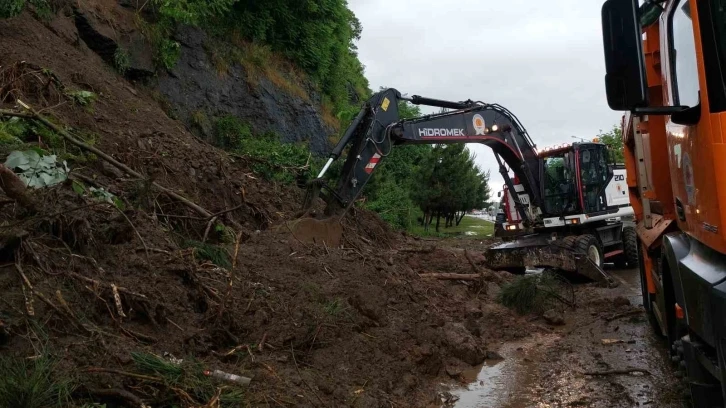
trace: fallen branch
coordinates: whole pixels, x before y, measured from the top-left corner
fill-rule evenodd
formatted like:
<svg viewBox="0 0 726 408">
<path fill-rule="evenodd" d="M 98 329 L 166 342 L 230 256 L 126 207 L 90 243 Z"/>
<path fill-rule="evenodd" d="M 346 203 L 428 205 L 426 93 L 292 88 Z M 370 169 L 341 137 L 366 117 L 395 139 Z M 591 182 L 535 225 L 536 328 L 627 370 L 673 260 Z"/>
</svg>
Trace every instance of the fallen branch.
<svg viewBox="0 0 726 408">
<path fill-rule="evenodd" d="M 70 143 L 82 149 L 90 152 L 117 168 L 133 176 L 145 180 L 144 176 L 95 147 L 86 144 L 77 139 L 68 132 L 62 128 L 49 121 L 25 103 L 17 102 L 26 109 L 30 113 L 20 113 L 4 109 L 0 109 L 0 116 L 17 117 L 36 120 L 60 135 Z M 151 185 L 160 191 L 181 202 L 205 218 L 209 218 L 213 215 L 202 207 L 183 196 L 175 192 L 170 189 L 152 181 Z"/>
<path fill-rule="evenodd" d="M 123 318 L 127 317 L 124 312 L 123 309 L 121 300 L 117 286 L 115 284 L 111 283 L 111 288 L 113 295 L 115 304 L 119 317 Z"/>
<path fill-rule="evenodd" d="M 212 225 L 214 224 L 218 217 L 214 216 L 208 221 L 202 240 L 202 243 L 205 243 L 206 241 Z"/>
<path fill-rule="evenodd" d="M 471 256 L 465 248 L 464 250 L 464 254 L 473 271 L 481 276 L 482 280 L 488 281 L 492 281 L 496 283 L 502 283 L 504 279 L 499 275 L 486 271 L 481 270 L 475 263 Z"/>
<path fill-rule="evenodd" d="M 25 184 L 13 171 L 2 164 L 0 164 L 0 190 L 4 191 L 7 196 L 17 202 L 25 208 L 31 211 L 35 211 L 34 203 L 26 193 L 27 188 L 26 188 Z"/>
<path fill-rule="evenodd" d="M 45 303 L 55 311 L 61 316 L 65 316 L 71 319 L 77 326 L 85 331 L 90 334 L 91 330 L 81 323 L 76 316 L 71 313 L 66 313 L 63 311 L 40 292 L 36 291 L 25 274 L 20 264 L 16 263 L 15 265 L 16 269 L 29 289 L 31 294 L 37 297 Z"/>
<path fill-rule="evenodd" d="M 584 372 L 583 375 L 592 376 L 598 376 L 619 375 L 633 375 L 633 373 L 640 373 L 646 375 L 650 375 L 650 372 L 648 370 L 636 368 L 628 368 L 626 369 L 620 369 L 601 371 L 596 371 Z"/>
<path fill-rule="evenodd" d="M 399 252 L 408 253 L 417 253 L 426 254 L 434 252 L 437 248 L 436 246 L 430 246 L 432 247 L 424 248 L 404 248 L 399 250 Z"/>
<path fill-rule="evenodd" d="M 148 246 L 146 244 L 141 235 L 135 226 L 128 217 L 120 208 L 116 207 L 116 205 L 112 205 L 126 220 L 132 228 L 143 246 L 145 250 L 146 258 L 148 264 L 151 265 L 150 257 L 149 252 Z"/>
<path fill-rule="evenodd" d="M 163 383 L 162 378 L 128 372 L 115 369 L 99 367 L 91 367 L 84 370 L 84 372 L 89 373 L 106 373 L 119 375 L 137 379 L 141 380 L 154 382 L 159 383 Z"/>
<path fill-rule="evenodd" d="M 479 274 L 468 274 L 446 273 L 424 273 L 419 275 L 420 277 L 425 278 L 429 278 L 443 280 L 453 280 L 476 281 L 481 280 L 482 276 Z"/>
<path fill-rule="evenodd" d="M 113 397 L 125 400 L 133 404 L 139 408 L 147 408 L 148 406 L 137 396 L 127 391 L 119 389 L 87 389 L 88 393 L 95 396 L 102 397 Z"/>
<path fill-rule="evenodd" d="M 620 318 L 632 316 L 642 314 L 643 310 L 638 309 L 634 309 L 626 312 L 620 313 L 607 317 L 602 318 L 607 322 L 610 322 Z"/>
<path fill-rule="evenodd" d="M 72 277 L 86 282 L 99 287 L 107 287 L 110 289 L 112 289 L 110 284 L 89 278 L 78 274 L 73 272 L 69 272 L 68 275 Z M 117 291 L 128 295 L 137 297 L 145 299 L 148 299 L 147 296 L 129 290 L 123 287 L 116 286 Z"/>
</svg>

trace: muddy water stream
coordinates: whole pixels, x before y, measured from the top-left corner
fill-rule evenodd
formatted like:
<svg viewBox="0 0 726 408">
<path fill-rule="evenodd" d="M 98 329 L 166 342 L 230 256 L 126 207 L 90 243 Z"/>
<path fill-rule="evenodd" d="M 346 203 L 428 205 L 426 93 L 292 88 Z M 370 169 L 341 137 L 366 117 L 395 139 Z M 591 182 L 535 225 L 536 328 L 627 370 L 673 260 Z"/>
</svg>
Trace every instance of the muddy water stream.
<svg viewBox="0 0 726 408">
<path fill-rule="evenodd" d="M 517 342 L 501 344 L 497 351 L 505 359 L 487 361 L 484 365 L 462 373 L 459 385 L 451 386 L 449 392 L 456 400 L 449 408 L 539 408 L 584 406 L 593 407 L 685 407 L 680 383 L 674 376 L 663 344 L 654 334 L 644 314 L 615 320 L 608 319 L 617 305 L 626 302 L 635 307 L 641 306 L 639 275 L 637 270 L 613 270 L 607 271 L 622 284 L 613 289 L 595 289 L 579 288 L 578 308 L 566 312 L 566 325 L 551 327 L 550 333 L 536 334 Z M 628 373 L 621 375 L 591 375 L 587 373 L 621 369 L 631 367 L 647 371 L 647 376 L 640 373 Z M 600 300 L 590 301 L 594 296 Z"/>
<path fill-rule="evenodd" d="M 465 388 L 452 390 L 451 394 L 459 398 L 452 408 L 512 407 L 510 408 L 526 407 L 532 401 L 533 393 L 536 389 L 536 366 L 534 362 L 542 349 L 552 343 L 559 336 L 553 335 L 533 337 L 525 341 L 504 344 L 498 351 L 504 360 L 488 360 L 481 366 L 461 373 L 463 378 L 468 384 Z"/>
</svg>

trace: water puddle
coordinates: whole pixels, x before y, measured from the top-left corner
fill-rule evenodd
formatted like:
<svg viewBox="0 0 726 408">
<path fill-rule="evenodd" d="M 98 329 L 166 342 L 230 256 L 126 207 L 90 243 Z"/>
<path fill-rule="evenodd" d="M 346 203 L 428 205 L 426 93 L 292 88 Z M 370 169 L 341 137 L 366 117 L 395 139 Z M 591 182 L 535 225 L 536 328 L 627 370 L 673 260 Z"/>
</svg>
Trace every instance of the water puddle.
<svg viewBox="0 0 726 408">
<path fill-rule="evenodd" d="M 463 372 L 461 376 L 463 382 L 468 384 L 464 387 L 450 389 L 450 393 L 456 400 L 449 408 L 516 408 L 529 406 L 531 391 L 534 385 L 536 367 L 533 362 L 533 355 L 555 339 L 555 335 L 538 336 L 522 342 L 505 343 L 498 352 L 505 359 L 501 360 L 488 360 L 482 365 Z"/>
</svg>

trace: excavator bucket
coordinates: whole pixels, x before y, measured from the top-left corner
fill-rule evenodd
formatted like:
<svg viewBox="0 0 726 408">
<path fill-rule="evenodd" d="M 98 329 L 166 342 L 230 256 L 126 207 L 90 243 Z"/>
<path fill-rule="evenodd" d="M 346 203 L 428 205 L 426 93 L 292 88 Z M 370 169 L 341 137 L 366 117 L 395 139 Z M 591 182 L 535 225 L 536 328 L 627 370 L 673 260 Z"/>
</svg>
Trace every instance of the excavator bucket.
<svg viewBox="0 0 726 408">
<path fill-rule="evenodd" d="M 541 235 L 524 236 L 512 242 L 507 242 L 488 249 L 485 254 L 487 267 L 493 270 L 522 271 L 528 268 L 550 268 L 558 270 L 573 277 L 583 277 L 588 280 L 597 282 L 607 287 L 617 287 L 617 282 L 600 267 L 589 259 L 585 254 L 577 252 L 571 244 L 572 240 L 564 239 L 550 240 L 549 236 Z"/>
</svg>

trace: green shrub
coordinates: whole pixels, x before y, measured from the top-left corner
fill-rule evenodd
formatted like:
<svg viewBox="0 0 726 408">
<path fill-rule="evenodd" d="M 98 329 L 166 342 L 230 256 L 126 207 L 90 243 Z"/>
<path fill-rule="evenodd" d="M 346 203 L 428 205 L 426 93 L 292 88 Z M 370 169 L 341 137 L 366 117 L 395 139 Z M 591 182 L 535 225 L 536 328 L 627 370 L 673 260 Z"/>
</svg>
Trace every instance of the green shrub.
<svg viewBox="0 0 726 408">
<path fill-rule="evenodd" d="M 227 115 L 217 120 L 215 124 L 215 141 L 218 146 L 230 150 L 235 150 L 239 148 L 243 139 L 252 139 L 252 130 L 250 125 L 231 115 Z"/>
<path fill-rule="evenodd" d="M 162 39 L 159 43 L 158 48 L 158 52 L 157 59 L 159 64 L 166 69 L 169 70 L 173 68 L 178 60 L 181 52 L 181 48 L 179 43 L 175 41 L 168 39 Z"/>
<path fill-rule="evenodd" d="M 114 66 L 118 72 L 123 76 L 130 67 L 130 57 L 127 51 L 123 47 L 118 47 L 114 54 Z"/>
</svg>

